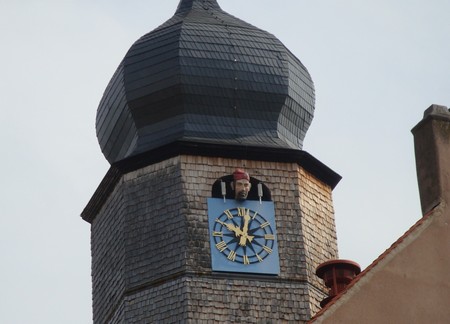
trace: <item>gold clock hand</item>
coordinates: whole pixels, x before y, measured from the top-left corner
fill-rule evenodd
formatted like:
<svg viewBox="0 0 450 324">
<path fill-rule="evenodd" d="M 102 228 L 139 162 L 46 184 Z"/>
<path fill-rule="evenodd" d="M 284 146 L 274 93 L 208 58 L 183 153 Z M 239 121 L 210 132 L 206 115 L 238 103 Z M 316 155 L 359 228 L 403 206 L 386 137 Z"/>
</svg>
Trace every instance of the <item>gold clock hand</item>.
<svg viewBox="0 0 450 324">
<path fill-rule="evenodd" d="M 245 214 L 244 216 L 244 220 L 243 233 L 247 234 L 248 232 L 248 227 L 249 223 L 248 225 L 250 219 L 250 215 L 249 214 Z"/>
<path fill-rule="evenodd" d="M 251 243 L 252 239 L 253 241 L 254 236 L 250 236 L 246 234 L 245 234 L 241 236 L 240 239 L 239 245 L 242 246 L 246 246 L 247 240 L 247 238 L 250 243 Z"/>
<path fill-rule="evenodd" d="M 246 242 L 248 238 L 249 242 L 251 242 L 254 237 L 255 236 L 249 236 L 248 233 L 248 227 L 250 219 L 250 215 L 246 214 L 245 216 L 244 214 L 244 223 L 242 231 L 242 236 L 241 234 L 239 245 L 242 246 L 246 246 Z"/>
<path fill-rule="evenodd" d="M 224 222 L 218 219 L 216 219 L 216 222 L 220 223 L 221 225 L 226 227 L 229 230 L 233 232 L 234 232 L 236 237 L 240 236 L 244 233 L 240 230 L 240 228 L 233 225 L 234 224 Z"/>
<path fill-rule="evenodd" d="M 244 235 L 243 234 L 243 233 L 240 229 L 240 228 L 233 225 L 234 224 L 225 223 L 225 225 L 227 228 L 229 230 L 233 232 L 234 232 L 236 237 Z"/>
</svg>

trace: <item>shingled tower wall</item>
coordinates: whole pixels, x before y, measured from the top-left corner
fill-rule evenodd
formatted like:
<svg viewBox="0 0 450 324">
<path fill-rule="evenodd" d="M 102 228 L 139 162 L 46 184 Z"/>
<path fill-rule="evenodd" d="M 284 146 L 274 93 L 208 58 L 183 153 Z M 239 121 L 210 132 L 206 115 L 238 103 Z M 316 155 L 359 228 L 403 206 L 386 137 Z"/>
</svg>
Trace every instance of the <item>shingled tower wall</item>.
<svg viewBox="0 0 450 324">
<path fill-rule="evenodd" d="M 172 323 L 176 322 L 197 323 L 209 320 L 219 323 L 260 323 L 264 320 L 273 323 L 285 321 L 300 322 L 308 320 L 318 309 L 318 304 L 325 296 L 322 285 L 317 280 L 313 270 L 322 262 L 337 257 L 336 237 L 330 186 L 319 180 L 297 163 L 250 161 L 222 158 L 180 155 L 120 176 L 108 198 L 92 221 L 92 260 L 94 323 Z M 256 275 L 224 274 L 212 272 L 210 258 L 206 198 L 210 196 L 212 183 L 235 167 L 244 165 L 250 173 L 258 176 L 271 189 L 275 207 L 281 270 L 281 275 L 276 277 Z"/>
</svg>

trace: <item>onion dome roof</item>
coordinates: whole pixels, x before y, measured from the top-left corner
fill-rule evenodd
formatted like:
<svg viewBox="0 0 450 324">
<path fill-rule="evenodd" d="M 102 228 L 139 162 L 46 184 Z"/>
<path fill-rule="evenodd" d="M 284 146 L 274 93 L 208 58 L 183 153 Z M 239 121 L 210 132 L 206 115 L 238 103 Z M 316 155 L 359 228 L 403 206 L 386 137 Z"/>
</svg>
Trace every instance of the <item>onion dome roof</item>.
<svg viewBox="0 0 450 324">
<path fill-rule="evenodd" d="M 172 18 L 134 43 L 120 64 L 106 89 L 98 109 L 96 122 L 97 136 L 104 155 L 111 164 L 175 142 L 185 142 L 278 148 L 301 149 L 305 135 L 313 117 L 315 99 L 313 82 L 306 68 L 277 38 L 223 11 L 215 0 L 181 0 Z"/>
</svg>

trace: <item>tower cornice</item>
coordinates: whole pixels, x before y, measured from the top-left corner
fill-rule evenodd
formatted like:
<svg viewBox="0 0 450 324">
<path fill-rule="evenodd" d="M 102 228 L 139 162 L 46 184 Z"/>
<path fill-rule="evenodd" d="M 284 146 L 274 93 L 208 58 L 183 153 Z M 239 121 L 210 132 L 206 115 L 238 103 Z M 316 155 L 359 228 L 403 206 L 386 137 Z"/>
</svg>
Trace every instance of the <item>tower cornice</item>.
<svg viewBox="0 0 450 324">
<path fill-rule="evenodd" d="M 309 153 L 303 150 L 276 148 L 258 147 L 209 144 L 198 142 L 178 141 L 112 164 L 96 191 L 81 214 L 81 217 L 87 222 L 91 223 L 102 206 L 113 190 L 117 183 L 123 175 L 177 156 L 186 155 L 229 158 L 232 159 L 273 162 L 296 163 L 317 178 L 329 186 L 334 189 L 341 179 L 341 176 Z"/>
</svg>

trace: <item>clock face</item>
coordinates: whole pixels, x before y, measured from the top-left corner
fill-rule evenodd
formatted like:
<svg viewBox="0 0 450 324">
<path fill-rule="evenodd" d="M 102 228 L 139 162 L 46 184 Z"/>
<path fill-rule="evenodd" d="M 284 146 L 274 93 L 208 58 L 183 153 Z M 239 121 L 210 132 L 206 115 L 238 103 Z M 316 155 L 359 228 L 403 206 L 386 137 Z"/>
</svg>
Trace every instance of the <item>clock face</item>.
<svg viewBox="0 0 450 324">
<path fill-rule="evenodd" d="M 209 198 L 208 203 L 209 233 L 210 237 L 212 264 L 213 271 L 243 272 L 267 274 L 279 274 L 279 266 L 277 240 L 276 233 L 273 202 L 246 201 L 240 202 L 233 200 L 228 200 L 224 202 L 223 199 Z"/>
<path fill-rule="evenodd" d="M 248 265 L 264 261 L 273 251 L 275 239 L 275 235 L 272 224 L 256 211 L 243 207 L 236 207 L 224 210 L 222 214 L 215 219 L 212 235 L 214 239 L 215 248 L 230 260 L 230 261 Z"/>
</svg>

